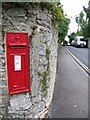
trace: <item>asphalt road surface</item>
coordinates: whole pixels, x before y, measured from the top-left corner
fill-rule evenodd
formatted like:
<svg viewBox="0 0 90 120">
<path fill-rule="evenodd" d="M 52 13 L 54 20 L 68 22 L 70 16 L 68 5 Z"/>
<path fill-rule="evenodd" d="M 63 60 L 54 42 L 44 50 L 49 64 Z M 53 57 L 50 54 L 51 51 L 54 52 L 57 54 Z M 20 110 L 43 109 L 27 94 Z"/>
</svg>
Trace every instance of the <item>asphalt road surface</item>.
<svg viewBox="0 0 90 120">
<path fill-rule="evenodd" d="M 59 120 L 68 120 L 66 119 L 61 119 L 63 118 L 84 118 L 83 120 L 86 118 L 88 118 L 88 76 L 87 74 L 78 64 L 69 54 L 66 50 L 65 47 L 62 47 L 59 52 L 58 59 L 58 67 L 56 77 L 56 81 L 55 85 L 54 94 L 50 111 L 50 118 L 62 118 Z M 72 46 L 71 48 L 73 49 Z M 76 49 L 78 48 L 73 48 Z M 74 119 L 70 119 L 72 120 Z"/>
<path fill-rule="evenodd" d="M 83 63 L 88 67 L 90 68 L 90 65 L 88 64 L 89 60 L 88 62 L 89 58 L 89 56 L 88 52 L 89 54 L 88 50 L 89 52 L 88 48 L 78 48 L 71 46 L 66 46 L 67 49 L 73 54 Z"/>
</svg>

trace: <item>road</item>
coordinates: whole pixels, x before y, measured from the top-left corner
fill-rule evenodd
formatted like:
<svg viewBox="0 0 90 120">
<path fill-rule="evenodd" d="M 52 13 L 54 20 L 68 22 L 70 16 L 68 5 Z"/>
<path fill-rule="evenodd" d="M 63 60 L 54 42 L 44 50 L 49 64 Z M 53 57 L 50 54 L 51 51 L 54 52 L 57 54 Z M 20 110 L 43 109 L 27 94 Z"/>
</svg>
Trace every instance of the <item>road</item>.
<svg viewBox="0 0 90 120">
<path fill-rule="evenodd" d="M 90 65 L 88 63 L 89 56 L 88 52 L 88 48 L 78 48 L 71 46 L 66 46 L 67 49 L 73 54 L 83 63 L 88 67 L 90 68 Z"/>
</svg>

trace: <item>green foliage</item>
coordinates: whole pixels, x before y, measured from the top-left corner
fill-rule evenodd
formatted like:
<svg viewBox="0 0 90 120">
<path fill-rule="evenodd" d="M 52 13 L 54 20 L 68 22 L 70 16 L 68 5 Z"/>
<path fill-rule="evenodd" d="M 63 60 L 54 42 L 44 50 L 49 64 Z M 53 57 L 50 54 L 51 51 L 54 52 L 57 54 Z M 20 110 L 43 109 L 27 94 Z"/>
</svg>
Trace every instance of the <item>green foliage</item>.
<svg viewBox="0 0 90 120">
<path fill-rule="evenodd" d="M 42 92 L 43 90 L 45 97 L 47 95 L 48 83 L 47 82 L 50 78 L 50 70 L 48 66 L 47 69 L 47 70 L 42 73 L 38 73 L 39 75 L 40 76 L 44 79 L 40 80 L 40 84 L 42 87 Z"/>
<path fill-rule="evenodd" d="M 49 47 L 47 50 L 46 48 L 46 54 L 50 55 L 51 51 Z"/>
<path fill-rule="evenodd" d="M 75 20 L 76 20 L 77 25 L 78 23 L 78 29 L 77 33 L 80 35 L 82 35 L 86 36 L 87 34 L 87 27 L 88 23 L 87 20 L 84 19 L 85 14 L 84 13 L 82 10 L 79 15 L 80 16 L 76 16 Z"/>
<path fill-rule="evenodd" d="M 76 22 L 78 25 L 78 29 L 77 34 L 82 35 L 86 38 L 89 37 L 90 37 L 90 1 L 87 8 L 83 7 L 84 11 L 81 11 L 78 17 L 77 15 L 75 19 L 76 21 Z M 86 18 L 85 20 L 85 16 L 86 14 Z"/>
<path fill-rule="evenodd" d="M 61 3 L 55 2 L 57 0 L 53 0 L 53 2 L 41 2 L 39 3 L 43 10 L 44 8 L 47 9 L 49 12 L 50 10 L 53 16 L 54 20 L 53 22 L 58 25 L 59 22 L 61 22 L 64 16 Z"/>
<path fill-rule="evenodd" d="M 64 16 L 61 22 L 59 22 L 58 27 L 58 42 L 61 43 L 64 39 L 67 34 L 68 30 L 69 22 L 70 24 L 70 19 L 65 16 Z"/>
<path fill-rule="evenodd" d="M 74 38 L 78 35 L 74 32 L 73 31 L 69 37 L 70 42 L 69 40 L 70 44 L 72 41 L 73 39 L 74 41 Z"/>
<path fill-rule="evenodd" d="M 40 81 L 40 83 L 42 87 L 43 93 L 44 91 L 44 96 L 48 95 L 47 94 L 47 87 L 48 89 L 47 84 L 46 79 L 45 81 L 44 79 Z"/>
<path fill-rule="evenodd" d="M 49 60 L 50 55 L 51 51 L 49 47 L 47 50 L 46 48 L 46 58 Z"/>
<path fill-rule="evenodd" d="M 87 17 L 87 27 L 86 25 L 87 35 L 86 33 L 87 37 L 90 37 L 90 2 L 89 0 L 88 7 L 87 8 L 83 7 Z"/>
<path fill-rule="evenodd" d="M 90 21 L 90 0 L 88 3 L 88 7 L 87 8 L 83 7 L 84 10 L 86 14 L 88 20 L 89 19 Z"/>
<path fill-rule="evenodd" d="M 42 2 L 41 5 L 42 3 L 43 7 L 45 7 L 49 10 L 53 12 L 52 13 L 54 17 L 54 22 L 57 26 L 58 36 L 58 43 L 61 43 L 64 39 L 67 34 L 68 30 L 68 27 L 70 23 L 70 19 L 66 17 L 68 16 L 64 15 L 64 11 L 63 11 L 61 3 L 57 2 L 59 3 L 54 2 L 52 3 L 44 3 L 44 6 L 43 4 Z"/>
</svg>

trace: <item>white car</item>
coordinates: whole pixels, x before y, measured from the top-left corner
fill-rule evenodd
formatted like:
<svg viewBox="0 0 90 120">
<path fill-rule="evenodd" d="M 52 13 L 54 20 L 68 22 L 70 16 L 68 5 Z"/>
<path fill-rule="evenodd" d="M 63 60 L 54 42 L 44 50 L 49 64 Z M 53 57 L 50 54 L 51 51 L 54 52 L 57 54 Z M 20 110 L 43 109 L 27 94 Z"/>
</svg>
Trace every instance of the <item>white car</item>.
<svg viewBox="0 0 90 120">
<path fill-rule="evenodd" d="M 71 45 L 74 46 L 75 41 L 73 40 L 72 39 Z"/>
<path fill-rule="evenodd" d="M 75 36 L 74 42 L 74 46 L 77 47 L 85 47 L 86 46 L 86 42 L 83 36 L 77 36 L 76 38 Z"/>
</svg>

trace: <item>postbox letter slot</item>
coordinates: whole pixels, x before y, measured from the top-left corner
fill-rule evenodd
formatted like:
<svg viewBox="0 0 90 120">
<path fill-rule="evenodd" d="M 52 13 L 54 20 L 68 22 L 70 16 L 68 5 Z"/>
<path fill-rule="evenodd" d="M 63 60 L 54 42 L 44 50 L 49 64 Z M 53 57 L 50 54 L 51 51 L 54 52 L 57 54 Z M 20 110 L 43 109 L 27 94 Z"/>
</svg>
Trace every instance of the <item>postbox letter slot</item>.
<svg viewBox="0 0 90 120">
<path fill-rule="evenodd" d="M 13 44 L 9 43 L 9 45 L 8 43 L 9 47 L 26 47 L 26 44 Z"/>
</svg>

